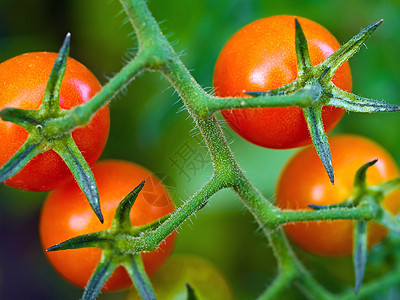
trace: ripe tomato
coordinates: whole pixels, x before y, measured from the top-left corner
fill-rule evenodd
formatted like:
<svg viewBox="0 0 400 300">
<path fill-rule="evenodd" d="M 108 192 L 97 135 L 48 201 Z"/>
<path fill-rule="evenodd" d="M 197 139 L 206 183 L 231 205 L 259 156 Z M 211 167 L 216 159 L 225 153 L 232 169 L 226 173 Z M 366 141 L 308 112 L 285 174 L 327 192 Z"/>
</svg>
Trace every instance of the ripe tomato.
<svg viewBox="0 0 400 300">
<path fill-rule="evenodd" d="M 367 170 L 367 184 L 371 185 L 381 183 L 399 176 L 399 171 L 392 157 L 380 146 L 374 142 L 362 137 L 350 135 L 342 135 L 331 137 L 330 142 L 333 163 L 335 167 L 335 185 L 331 184 L 326 175 L 323 167 L 314 148 L 310 147 L 303 149 L 294 156 L 283 170 L 277 188 L 277 204 L 281 209 L 309 210 L 308 204 L 325 205 L 340 203 L 351 196 L 355 173 L 362 165 L 377 158 L 378 162 Z M 292 240 L 301 247 L 316 254 L 335 256 L 347 255 L 352 253 L 353 233 L 353 220 L 336 220 L 334 221 L 314 221 L 286 224 L 284 228 Z M 371 247 L 381 241 L 387 234 L 386 228 L 374 222 L 368 222 L 368 246 Z M 383 207 L 394 215 L 398 213 L 400 204 L 398 191 L 388 195 L 382 202 Z"/>
<path fill-rule="evenodd" d="M 44 249 L 76 236 L 106 229 L 110 227 L 115 211 L 120 201 L 144 179 L 146 180 L 143 190 L 139 194 L 132 208 L 130 216 L 133 226 L 144 225 L 172 212 L 175 208 L 164 186 L 152 173 L 140 166 L 129 162 L 113 160 L 98 162 L 92 169 L 99 189 L 100 201 L 104 218 L 104 224 L 101 224 L 96 216 L 87 204 L 87 200 L 74 181 L 69 184 L 51 192 L 47 198 L 41 213 L 40 224 L 40 237 Z M 101 250 L 97 248 L 81 248 L 83 249 L 66 250 L 51 252 L 46 252 L 46 256 L 57 271 L 69 281 L 78 286 L 85 287 L 100 259 Z M 142 254 L 146 272 L 150 275 L 156 271 L 171 253 L 175 238 L 175 233 L 169 235 L 156 251 Z M 116 290 L 129 287 L 132 283 L 125 269 L 120 265 L 105 284 L 102 290 Z"/>
<path fill-rule="evenodd" d="M 172 257 L 152 278 L 152 284 L 157 296 L 161 299 L 166 300 L 183 299 L 187 299 L 187 291 L 186 284 L 188 284 L 193 288 L 198 300 L 229 300 L 233 299 L 232 292 L 227 281 L 221 272 L 217 269 L 209 262 L 199 257 L 188 255 L 178 255 Z M 126 300 L 137 300 L 141 299 L 138 293 L 135 289 L 131 289 L 127 295 Z"/>
<path fill-rule="evenodd" d="M 10 59 L 0 64 L 0 109 L 9 107 L 33 110 L 39 108 L 51 70 L 58 54 L 45 52 L 38 52 L 24 54 Z M 73 178 L 71 173 L 64 162 L 54 151 L 52 150 L 40 154 L 32 160 L 18 173 L 6 181 L 7 185 L 22 189 L 36 191 L 50 190 L 60 186 L 67 181 Z M 72 58 L 68 58 L 67 66 L 60 93 L 60 105 L 62 109 L 70 109 L 87 101 L 101 90 L 101 85 L 92 73 L 84 66 Z M 104 107 L 96 113 L 90 122 L 86 126 L 73 130 L 72 135 L 78 147 L 89 164 L 94 164 L 102 153 L 108 137 L 110 123 L 108 107 Z M 0 166 L 4 165 L 18 150 L 26 140 L 28 136 L 26 130 L 19 126 L 10 122 L 0 120 L 0 135 L 2 142 L 0 149 Z"/>
<path fill-rule="evenodd" d="M 277 88 L 293 81 L 297 78 L 297 64 L 295 48 L 295 17 L 299 20 L 307 40 L 312 64 L 316 65 L 324 60 L 341 46 L 330 33 L 320 25 L 305 18 L 281 15 L 261 19 L 249 24 L 238 31 L 226 44 L 220 54 L 216 63 L 214 74 L 214 85 L 216 95 L 222 97 L 245 97 L 244 91 L 265 91 Z M 221 112 L 223 116 L 233 130 L 247 140 L 257 145 L 269 148 L 282 149 L 294 148 L 311 143 L 310 135 L 301 108 L 297 107 L 279 107 L 277 108 L 260 108 L 225 110 Z M 352 86 L 350 67 L 346 61 L 338 70 L 333 78 L 333 83 L 345 91 L 350 91 Z M 333 107 L 322 107 L 322 117 L 326 132 L 330 131 L 342 117 L 344 110 Z"/>
</svg>

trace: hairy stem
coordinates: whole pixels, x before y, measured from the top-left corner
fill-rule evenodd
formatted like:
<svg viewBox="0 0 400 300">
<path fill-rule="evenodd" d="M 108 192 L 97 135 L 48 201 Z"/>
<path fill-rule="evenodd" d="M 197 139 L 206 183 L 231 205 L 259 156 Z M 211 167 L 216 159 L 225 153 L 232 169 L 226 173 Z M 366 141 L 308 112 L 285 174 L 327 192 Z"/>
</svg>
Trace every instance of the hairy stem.
<svg viewBox="0 0 400 300">
<path fill-rule="evenodd" d="M 84 125 L 88 123 L 93 115 L 101 108 L 107 104 L 138 75 L 147 68 L 147 56 L 145 52 L 141 51 L 136 56 L 136 57 L 123 68 L 104 86 L 102 87 L 101 91 L 94 96 L 91 100 L 70 110 L 67 116 L 49 121 L 46 126 L 49 134 L 54 135 L 58 133 L 64 133 L 72 131 L 76 126 L 76 124 Z"/>
<path fill-rule="evenodd" d="M 192 215 L 196 213 L 200 209 L 204 206 L 211 197 L 213 195 L 218 191 L 223 188 L 219 181 L 218 181 L 216 177 L 212 177 L 210 181 L 209 181 L 196 193 L 182 205 L 161 225 L 156 229 L 150 232 L 150 234 L 145 237 L 146 245 L 150 245 L 150 250 L 151 248 L 155 249 L 159 244 L 162 241 Z"/>
<path fill-rule="evenodd" d="M 267 96 L 263 96 L 259 97 L 249 98 L 225 97 L 227 98 L 213 97 L 208 100 L 209 113 L 212 113 L 219 110 L 228 109 L 251 108 L 271 107 L 294 106 L 307 107 L 311 105 L 312 101 L 312 97 L 307 91 L 303 90 L 299 90 L 289 95 Z"/>
<path fill-rule="evenodd" d="M 278 276 L 272 287 L 262 295 L 262 299 L 270 299 L 278 295 L 287 283 L 294 280 L 304 289 L 304 293 L 315 299 L 332 299 L 333 295 L 323 288 L 307 271 L 297 259 L 280 228 L 281 224 L 299 221 L 345 219 L 371 219 L 373 215 L 372 209 L 368 207 L 358 207 L 351 209 L 335 209 L 320 211 L 282 211 L 269 202 L 250 182 L 245 176 L 233 156 L 216 118 L 212 115 L 215 111 L 223 109 L 296 105 L 306 107 L 312 97 L 306 92 L 302 92 L 285 97 L 231 98 L 224 99 L 211 96 L 205 92 L 192 76 L 176 54 L 162 33 L 143 0 L 120 0 L 136 32 L 143 59 L 139 70 L 147 69 L 162 72 L 179 94 L 189 113 L 194 119 L 205 141 L 214 166 L 214 174 L 211 180 L 155 230 L 150 230 L 144 238 L 146 249 L 155 248 L 163 239 L 206 204 L 209 198 L 221 189 L 231 187 L 236 192 L 243 203 L 252 214 L 268 239 L 278 262 Z M 137 74 L 132 71 L 131 76 Z M 139 65 L 141 60 L 137 59 Z"/>
<path fill-rule="evenodd" d="M 359 219 L 370 220 L 374 217 L 374 213 L 370 206 L 361 206 L 354 208 L 341 208 L 325 210 L 317 210 L 313 211 L 307 210 L 284 210 L 276 211 L 273 217 L 269 222 L 275 225 L 282 224 L 305 221 L 322 220 L 355 219 Z"/>
</svg>

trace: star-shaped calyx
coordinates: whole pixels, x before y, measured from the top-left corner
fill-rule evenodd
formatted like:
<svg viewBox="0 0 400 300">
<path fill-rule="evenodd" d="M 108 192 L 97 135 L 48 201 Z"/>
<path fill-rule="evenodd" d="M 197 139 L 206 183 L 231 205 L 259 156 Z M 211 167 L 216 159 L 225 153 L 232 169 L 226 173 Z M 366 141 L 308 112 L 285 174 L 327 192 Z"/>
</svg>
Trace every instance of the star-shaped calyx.
<svg viewBox="0 0 400 300">
<path fill-rule="evenodd" d="M 2 120 L 14 123 L 24 128 L 29 134 L 28 138 L 14 156 L 0 168 L 0 182 L 3 182 L 17 173 L 32 159 L 37 155 L 41 153 L 52 149 L 62 158 L 72 173 L 79 186 L 86 196 L 93 210 L 101 222 L 103 222 L 103 217 L 100 209 L 98 189 L 92 171 L 79 150 L 71 134 L 72 129 L 82 125 L 79 119 L 74 117 L 77 113 L 77 109 L 66 110 L 62 110 L 59 103 L 61 85 L 66 70 L 67 58 L 69 53 L 70 43 L 70 34 L 68 33 L 64 41 L 49 77 L 40 107 L 36 110 L 27 110 L 15 108 L 6 108 L 0 111 L 0 116 Z M 69 129 L 58 125 L 66 119 L 69 119 Z M 76 118 L 75 125 L 70 123 Z"/>
<path fill-rule="evenodd" d="M 368 207 L 372 208 L 374 215 L 373 220 L 385 226 L 394 234 L 400 235 L 400 214 L 396 217 L 380 205 L 387 195 L 400 187 L 400 177 L 387 181 L 378 185 L 368 186 L 366 180 L 366 173 L 378 160 L 376 159 L 366 163 L 359 168 L 355 175 L 352 195 L 344 201 L 340 203 L 329 205 L 308 205 L 311 209 L 318 210 L 341 209 L 360 207 Z M 354 227 L 353 260 L 355 275 L 355 285 L 354 290 L 356 294 L 361 288 L 367 262 L 367 255 L 368 251 L 367 244 L 367 223 L 371 220 L 359 219 L 354 221 Z"/>
<path fill-rule="evenodd" d="M 145 271 L 141 256 L 141 251 L 149 251 L 149 249 L 144 248 L 146 235 L 144 233 L 153 230 L 160 226 L 171 215 L 167 215 L 151 223 L 140 226 L 132 226 L 130 212 L 138 195 L 144 186 L 144 179 L 140 184 L 125 197 L 120 203 L 117 208 L 110 228 L 108 229 L 79 236 L 70 239 L 47 249 L 47 251 L 55 251 L 94 247 L 102 249 L 102 255 L 99 263 L 93 273 L 85 289 L 82 300 L 96 299 L 106 281 L 113 273 L 116 268 L 122 265 L 127 271 L 142 298 L 149 300 L 155 300 L 156 298 L 149 279 Z"/>
<path fill-rule="evenodd" d="M 246 91 L 246 94 L 253 96 L 266 96 L 289 95 L 299 91 L 300 89 L 305 90 L 310 94 L 313 100 L 309 106 L 302 109 L 310 134 L 312 141 L 321 160 L 328 174 L 330 181 L 334 184 L 334 177 L 331 154 L 326 134 L 323 125 L 321 114 L 322 107 L 327 105 L 342 108 L 347 111 L 356 112 L 365 112 L 398 111 L 400 107 L 380 101 L 369 99 L 341 90 L 332 83 L 332 79 L 336 71 L 340 66 L 357 52 L 365 42 L 382 22 L 381 20 L 365 28 L 325 60 L 316 66 L 312 66 L 309 54 L 307 42 L 300 24 L 296 18 L 295 23 L 295 40 L 297 59 L 297 79 L 290 83 L 279 88 L 267 91 Z"/>
</svg>

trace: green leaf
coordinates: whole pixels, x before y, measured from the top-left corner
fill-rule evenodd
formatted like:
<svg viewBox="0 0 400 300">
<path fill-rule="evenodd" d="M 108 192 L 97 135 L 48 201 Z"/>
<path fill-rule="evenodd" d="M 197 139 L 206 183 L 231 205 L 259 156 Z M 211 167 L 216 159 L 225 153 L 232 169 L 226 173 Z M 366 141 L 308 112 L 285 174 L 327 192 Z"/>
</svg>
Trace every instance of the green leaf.
<svg viewBox="0 0 400 300">
<path fill-rule="evenodd" d="M 384 20 L 380 20 L 363 29 L 360 33 L 356 35 L 324 61 L 317 66 L 318 71 L 316 72 L 322 74 L 320 79 L 322 79 L 325 81 L 331 81 L 337 69 L 346 61 L 359 51 L 366 41 L 383 21 Z"/>
<path fill-rule="evenodd" d="M 327 138 L 324 129 L 321 116 L 321 107 L 315 108 L 309 107 L 311 108 L 303 108 L 303 112 L 305 117 L 312 140 L 318 155 L 320 158 L 332 184 L 334 184 L 334 176 L 331 155 Z"/>
<path fill-rule="evenodd" d="M 355 286 L 354 291 L 356 294 L 360 290 L 364 276 L 367 260 L 367 234 L 366 229 L 367 223 L 364 219 L 355 221 L 354 236 L 354 240 L 353 259 L 355 274 Z"/>
<path fill-rule="evenodd" d="M 187 300 L 196 300 L 198 299 L 193 288 L 187 283 L 186 282 L 187 296 Z"/>
<path fill-rule="evenodd" d="M 295 41 L 297 60 L 297 64 L 298 76 L 305 73 L 310 73 L 311 70 L 313 70 L 313 66 L 312 66 L 309 54 L 307 41 L 301 26 L 297 18 L 295 20 Z"/>
<path fill-rule="evenodd" d="M 140 295 L 143 300 L 155 300 L 156 298 L 155 294 L 150 281 L 144 269 L 142 259 L 140 254 L 134 255 L 132 259 L 129 263 L 128 262 L 122 263 L 128 272 L 132 280 Z"/>
<path fill-rule="evenodd" d="M 379 112 L 392 112 L 400 110 L 400 107 L 396 105 L 387 103 L 380 101 L 366 98 L 344 91 L 340 89 L 333 85 L 332 92 L 332 96 L 327 104 L 345 109 L 346 111 L 366 113 Z"/>
<path fill-rule="evenodd" d="M 96 247 L 102 249 L 109 247 L 115 240 L 109 238 L 103 237 L 101 230 L 100 232 L 96 232 L 88 234 L 78 236 L 67 240 L 63 242 L 50 247 L 45 251 L 49 252 L 71 249 L 76 249 L 92 247 Z"/>
<path fill-rule="evenodd" d="M 112 274 L 115 268 L 119 265 L 113 262 L 113 257 L 108 255 L 103 252 L 100 262 L 96 268 L 85 289 L 81 300 L 95 300 L 99 294 L 104 284 L 107 280 Z"/>
<path fill-rule="evenodd" d="M 71 135 L 67 135 L 64 137 L 59 139 L 54 142 L 54 150 L 57 152 L 67 165 L 71 171 L 76 181 L 87 198 L 93 210 L 101 222 L 103 223 L 103 218 L 100 207 L 99 196 L 97 187 L 94 176 L 89 166 L 76 145 Z"/>
<path fill-rule="evenodd" d="M 27 165 L 29 161 L 37 155 L 45 151 L 43 143 L 37 142 L 34 138 L 28 137 L 28 138 L 18 151 L 14 155 L 11 159 L 4 164 L 0 169 L 0 183 L 8 179 L 18 173 L 21 169 Z"/>
<path fill-rule="evenodd" d="M 132 226 L 130 218 L 130 213 L 131 209 L 135 202 L 139 193 L 142 189 L 145 183 L 144 179 L 140 184 L 129 193 L 119 204 L 113 218 L 112 227 L 115 228 L 124 229 L 128 229 L 132 228 Z"/>
<path fill-rule="evenodd" d="M 39 109 L 46 112 L 50 114 L 60 111 L 59 100 L 61 87 L 63 79 L 66 69 L 67 60 L 70 48 L 70 33 L 68 33 L 65 38 L 63 44 L 60 49 L 59 54 L 53 66 L 53 68 L 48 80 L 46 88 L 43 96 L 43 100 L 41 105 Z"/>
</svg>

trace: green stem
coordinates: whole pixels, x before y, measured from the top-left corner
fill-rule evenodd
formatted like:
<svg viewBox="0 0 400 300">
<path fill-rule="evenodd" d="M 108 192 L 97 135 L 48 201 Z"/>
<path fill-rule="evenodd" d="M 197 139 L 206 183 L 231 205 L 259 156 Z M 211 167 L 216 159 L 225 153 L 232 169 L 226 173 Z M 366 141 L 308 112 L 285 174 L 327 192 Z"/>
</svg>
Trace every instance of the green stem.
<svg viewBox="0 0 400 300">
<path fill-rule="evenodd" d="M 314 221 L 346 219 L 358 219 L 371 220 L 375 215 L 371 207 L 367 206 L 361 206 L 354 208 L 344 208 L 321 210 L 315 210 L 311 211 L 307 210 L 277 210 L 273 217 L 267 222 L 275 226 L 288 223 L 306 221 Z"/>
<path fill-rule="evenodd" d="M 148 247 L 148 249 L 156 249 L 160 242 L 162 241 L 192 215 L 197 211 L 203 207 L 211 197 L 223 187 L 216 177 L 212 177 L 203 187 L 182 205 L 161 225 L 156 229 L 150 232 L 150 234 L 144 237 L 145 243 Z"/>
<path fill-rule="evenodd" d="M 158 25 L 144 1 L 120 0 L 136 32 L 141 49 L 148 49 L 149 54 L 147 58 L 150 69 L 162 71 L 171 84 L 177 91 L 189 112 L 193 117 L 202 115 L 205 117 L 211 116 L 208 112 L 206 103 L 209 96 L 204 91 L 192 76 L 185 66 L 180 60 L 165 37 L 161 32 Z M 189 101 L 189 99 L 195 99 L 198 101 Z"/>
<path fill-rule="evenodd" d="M 251 108 L 274 107 L 281 107 L 294 106 L 307 107 L 311 105 L 312 101 L 312 96 L 306 91 L 301 89 L 291 94 L 275 96 L 263 96 L 259 97 L 247 98 L 227 97 L 229 98 L 213 97 L 208 100 L 209 113 L 213 113 L 219 110 L 228 109 Z"/>
<path fill-rule="evenodd" d="M 227 141 L 218 122 L 214 116 L 210 119 L 202 120 L 203 119 L 197 120 L 197 125 L 203 137 L 209 151 L 213 164 L 215 175 L 225 187 L 231 187 L 235 185 L 241 173 L 241 171 L 233 156 L 232 152 L 228 145 Z"/>
<path fill-rule="evenodd" d="M 309 272 L 303 268 L 301 276 L 298 277 L 297 285 L 300 290 L 302 291 L 304 295 L 311 299 L 324 300 L 333 300 L 337 298 L 337 297 L 332 295 L 332 293 L 327 290 L 317 282 Z"/>
<path fill-rule="evenodd" d="M 264 232 L 268 238 L 271 247 L 274 254 L 277 259 L 278 265 L 278 270 L 280 274 L 286 273 L 292 277 L 292 280 L 299 272 L 300 268 L 299 268 L 297 260 L 295 259 L 295 255 L 290 246 L 281 228 L 273 230 L 264 229 Z"/>
<path fill-rule="evenodd" d="M 234 189 L 242 201 L 250 212 L 252 213 L 258 224 L 264 228 L 266 223 L 270 219 L 274 217 L 274 211 L 276 210 L 272 204 L 264 198 L 264 197 L 251 183 L 246 177 L 242 174 L 238 182 L 235 186 Z"/>
<path fill-rule="evenodd" d="M 58 133 L 64 133 L 72 131 L 77 125 L 84 125 L 88 123 L 93 115 L 101 108 L 107 104 L 138 75 L 147 68 L 147 54 L 141 50 L 134 59 L 130 62 L 104 86 L 101 91 L 94 96 L 91 100 L 68 111 L 68 114 L 64 117 L 51 120 L 46 124 L 46 128 L 50 134 L 56 135 Z"/>
<path fill-rule="evenodd" d="M 162 33 L 147 7 L 145 1 L 139 0 L 120 0 L 128 16 L 136 31 L 141 51 L 146 54 L 145 65 L 148 69 L 161 71 L 179 94 L 189 113 L 195 120 L 208 148 L 214 167 L 215 173 L 209 182 L 156 229 L 142 238 L 147 250 L 154 249 L 161 241 L 205 204 L 212 195 L 223 188 L 232 187 L 263 229 L 270 242 L 278 263 L 280 274 L 271 291 L 265 291 L 264 296 L 278 294 L 283 287 L 283 283 L 293 276 L 298 276 L 299 283 L 307 289 L 306 293 L 318 299 L 329 299 L 333 297 L 317 282 L 311 276 L 298 261 L 280 228 L 272 231 L 268 228 L 278 228 L 282 223 L 320 219 L 351 218 L 361 218 L 368 219 L 372 218 L 371 208 L 338 209 L 326 211 L 305 211 L 301 212 L 287 211 L 281 211 L 268 202 L 258 190 L 247 179 L 236 162 L 218 123 L 212 114 L 219 109 L 292 105 L 296 104 L 302 106 L 313 97 L 306 94 L 295 94 L 285 98 L 277 97 L 263 98 L 223 99 L 212 97 L 206 93 L 191 75 L 184 65 L 179 59 Z M 143 64 L 139 70 L 144 69 Z"/>
<path fill-rule="evenodd" d="M 258 300 L 270 300 L 279 299 L 279 295 L 281 294 L 283 290 L 287 289 L 290 285 L 292 281 L 294 276 L 291 272 L 282 272 L 284 273 L 279 273 L 277 277 L 275 279 L 268 287 L 265 292 L 258 297 Z"/>
</svg>

